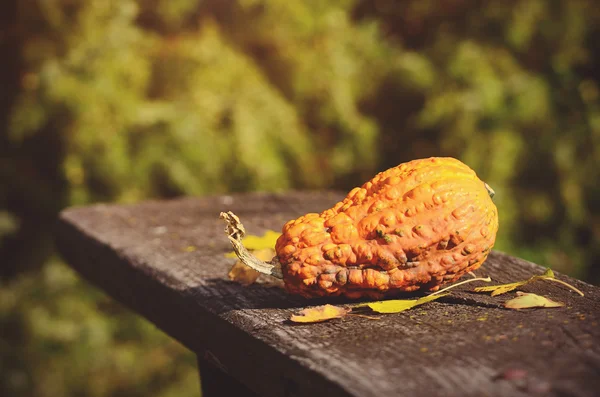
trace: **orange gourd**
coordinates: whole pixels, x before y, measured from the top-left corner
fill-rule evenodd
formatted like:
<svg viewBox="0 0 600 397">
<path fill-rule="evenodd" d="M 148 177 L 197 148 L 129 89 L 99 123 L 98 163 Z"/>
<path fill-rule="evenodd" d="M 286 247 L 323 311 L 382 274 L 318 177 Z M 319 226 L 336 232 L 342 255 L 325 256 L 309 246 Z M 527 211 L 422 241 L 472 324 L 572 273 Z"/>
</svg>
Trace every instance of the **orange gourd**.
<svg viewBox="0 0 600 397">
<path fill-rule="evenodd" d="M 443 284 L 457 281 L 463 274 L 478 268 L 485 260 L 494 244 L 498 227 L 497 209 L 491 199 L 493 192 L 467 165 L 453 158 L 430 158 L 411 161 L 377 174 L 373 179 L 350 191 L 344 200 L 320 213 L 309 213 L 286 223 L 276 244 L 276 256 L 271 263 L 257 263 L 241 245 L 243 229 L 234 214 L 221 214 L 228 222 L 228 234 L 236 252 L 244 262 L 260 271 L 282 277 L 288 292 L 308 297 L 333 296 L 344 295 L 351 298 L 366 296 L 376 298 L 395 293 L 420 290 L 435 291 Z"/>
</svg>

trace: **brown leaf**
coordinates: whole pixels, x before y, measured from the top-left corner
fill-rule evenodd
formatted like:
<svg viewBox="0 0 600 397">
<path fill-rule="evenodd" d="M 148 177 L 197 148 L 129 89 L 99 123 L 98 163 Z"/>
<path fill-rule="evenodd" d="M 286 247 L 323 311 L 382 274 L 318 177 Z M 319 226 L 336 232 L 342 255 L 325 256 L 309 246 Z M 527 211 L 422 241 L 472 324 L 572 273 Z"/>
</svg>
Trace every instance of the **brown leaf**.
<svg viewBox="0 0 600 397">
<path fill-rule="evenodd" d="M 297 315 L 293 315 L 289 318 L 292 322 L 301 323 L 312 323 L 326 321 L 331 319 L 344 317 L 346 315 L 352 310 L 339 307 L 328 304 L 322 306 L 318 306 L 311 308 L 304 309 Z"/>
<path fill-rule="evenodd" d="M 260 273 L 253 269 L 247 266 L 240 261 L 237 261 L 230 270 L 228 274 L 229 279 L 238 283 L 245 286 L 253 284 L 259 277 Z"/>
<path fill-rule="evenodd" d="M 517 297 L 505 302 L 504 307 L 511 309 L 519 309 L 534 308 L 543 307 L 550 308 L 561 307 L 565 306 L 565 303 L 553 301 L 545 297 L 536 294 L 530 293 L 517 292 Z"/>
<path fill-rule="evenodd" d="M 245 286 L 255 283 L 258 278 L 260 273 L 242 263 L 241 261 L 237 261 L 230 270 L 228 274 L 229 279 L 238 283 Z M 253 252 L 256 257 L 262 260 L 268 260 L 272 259 L 275 254 L 274 249 L 270 248 L 260 249 Z"/>
</svg>

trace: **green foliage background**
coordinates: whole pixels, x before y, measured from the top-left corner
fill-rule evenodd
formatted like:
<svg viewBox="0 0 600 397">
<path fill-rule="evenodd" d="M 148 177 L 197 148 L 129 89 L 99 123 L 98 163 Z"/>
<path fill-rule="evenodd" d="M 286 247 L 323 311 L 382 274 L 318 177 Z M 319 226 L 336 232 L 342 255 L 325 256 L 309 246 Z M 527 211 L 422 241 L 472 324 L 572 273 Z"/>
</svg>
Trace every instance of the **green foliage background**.
<svg viewBox="0 0 600 397">
<path fill-rule="evenodd" d="M 147 198 L 257 190 L 314 189 L 327 188 L 350 189 L 384 169 L 411 159 L 432 156 L 452 156 L 462 159 L 496 190 L 501 224 L 496 248 L 596 283 L 600 282 L 599 162 L 600 156 L 600 7 L 595 0 L 469 0 L 237 0 L 7 0 L 0 33 L 0 254 L 2 283 L 0 291 L 0 394 L 16 396 L 198 395 L 198 386 L 193 355 L 77 277 L 54 254 L 52 244 L 53 219 L 62 207 L 101 201 L 133 202 Z"/>
</svg>

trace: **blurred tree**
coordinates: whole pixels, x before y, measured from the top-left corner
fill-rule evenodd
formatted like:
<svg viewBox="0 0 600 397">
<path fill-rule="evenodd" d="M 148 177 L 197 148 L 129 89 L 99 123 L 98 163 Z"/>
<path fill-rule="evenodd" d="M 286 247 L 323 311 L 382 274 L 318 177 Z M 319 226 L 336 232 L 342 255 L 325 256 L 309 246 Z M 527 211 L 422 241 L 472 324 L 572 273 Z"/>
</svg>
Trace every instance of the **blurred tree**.
<svg viewBox="0 0 600 397">
<path fill-rule="evenodd" d="M 496 189 L 501 223 L 498 248 L 577 276 L 600 283 L 600 237 L 598 208 L 600 147 L 600 103 L 597 90 L 600 80 L 599 37 L 600 6 L 594 1 L 573 1 L 513 0 L 500 2 L 455 0 L 398 2 L 391 0 L 365 1 L 358 3 L 354 16 L 360 20 L 376 18 L 391 40 L 397 40 L 414 59 L 408 58 L 416 75 L 427 76 L 407 81 L 400 72 L 393 74 L 378 96 L 367 104 L 370 113 L 376 117 L 381 128 L 385 168 L 411 158 L 443 154 L 458 157 L 470 165 Z M 407 104 L 398 112 L 398 103 Z"/>
<path fill-rule="evenodd" d="M 0 288 L 0 395 L 48 397 L 61 396 L 158 396 L 162 397 L 197 396 L 199 391 L 198 375 L 195 366 L 196 357 L 177 343 L 155 329 L 153 325 L 118 305 L 101 292 L 93 289 L 64 264 L 51 261 L 38 273 L 16 277 L 9 288 Z"/>
<path fill-rule="evenodd" d="M 134 202 L 145 198 L 238 191 L 301 188 L 352 188 L 379 171 L 414 158 L 445 155 L 461 158 L 496 189 L 501 223 L 497 248 L 598 283 L 600 279 L 599 177 L 600 139 L 600 8 L 595 0 L 474 0 L 307 0 L 294 2 L 283 0 L 6 0 L 0 18 L 0 82 L 0 249 L 2 285 L 0 315 L 2 329 L 0 395 L 159 395 L 197 393 L 185 388 L 192 369 L 183 365 L 162 376 L 151 358 L 132 363 L 133 354 L 155 357 L 162 368 L 192 360 L 158 333 L 76 279 L 64 266 L 51 260 L 53 219 L 61 207 L 98 201 Z M 60 378 L 54 376 L 71 364 L 80 366 Z M 40 272 L 23 273 L 50 261 Z"/>
</svg>

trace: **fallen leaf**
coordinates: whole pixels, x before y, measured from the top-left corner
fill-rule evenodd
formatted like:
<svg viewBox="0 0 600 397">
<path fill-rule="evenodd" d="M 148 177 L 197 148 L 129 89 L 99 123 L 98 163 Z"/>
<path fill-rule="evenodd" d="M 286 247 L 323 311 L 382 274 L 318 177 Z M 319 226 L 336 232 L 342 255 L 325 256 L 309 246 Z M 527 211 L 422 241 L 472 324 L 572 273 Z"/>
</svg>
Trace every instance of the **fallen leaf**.
<svg viewBox="0 0 600 397">
<path fill-rule="evenodd" d="M 529 279 L 506 284 L 501 284 L 492 286 L 478 287 L 473 290 L 475 292 L 491 292 L 491 296 L 497 296 L 506 293 L 530 283 L 537 280 L 544 280 L 559 283 L 569 288 L 577 293 L 582 296 L 584 296 L 583 292 L 571 285 L 563 281 L 556 278 L 552 270 L 548 268 L 542 275 L 538 275 L 530 277 Z"/>
<path fill-rule="evenodd" d="M 253 284 L 259 277 L 260 273 L 246 265 L 240 261 L 237 261 L 230 270 L 228 274 L 229 279 L 238 283 L 245 286 Z M 260 249 L 253 252 L 254 255 L 259 259 L 264 260 L 268 260 L 272 259 L 275 254 L 275 250 L 271 248 L 267 248 L 265 249 Z"/>
<path fill-rule="evenodd" d="M 372 310 L 378 313 L 387 314 L 397 313 L 405 311 L 414 307 L 420 305 L 433 301 L 449 294 L 438 294 L 436 295 L 431 295 L 423 297 L 418 299 L 412 300 L 391 300 L 372 302 L 365 303 L 357 305 L 357 307 L 368 307 Z"/>
<path fill-rule="evenodd" d="M 537 280 L 545 278 L 554 278 L 554 274 L 551 269 L 547 269 L 544 274 L 530 277 L 529 279 L 506 284 L 502 284 L 490 286 L 478 287 L 473 290 L 476 292 L 491 292 L 491 296 L 497 296 L 511 291 L 515 289 L 523 286 Z"/>
<path fill-rule="evenodd" d="M 281 234 L 277 232 L 271 230 L 267 230 L 262 236 L 250 235 L 246 235 L 243 240 L 243 243 L 246 248 L 251 251 L 266 249 L 274 249 L 277 240 Z M 234 252 L 230 252 L 224 255 L 227 257 L 236 257 L 236 254 Z M 269 261 L 272 258 L 264 259 Z"/>
<path fill-rule="evenodd" d="M 322 306 L 318 306 L 311 308 L 304 309 L 297 315 L 293 315 L 289 318 L 292 322 L 301 323 L 310 323 L 321 322 L 332 319 L 344 317 L 346 315 L 352 310 L 339 307 L 328 304 Z"/>
<path fill-rule="evenodd" d="M 447 295 L 441 293 L 443 292 L 459 286 L 463 284 L 478 281 L 489 282 L 492 280 L 488 277 L 486 278 L 475 278 L 456 283 L 441 290 L 435 292 L 427 296 L 414 300 L 389 300 L 365 303 L 357 305 L 356 307 L 368 307 L 372 310 L 379 313 L 386 314 L 398 313 L 410 309 L 415 306 L 421 305 Z"/>
<path fill-rule="evenodd" d="M 229 279 L 238 283 L 245 286 L 253 284 L 258 278 L 260 274 L 259 272 L 242 263 L 241 261 L 237 261 L 230 270 L 228 274 Z"/>
<path fill-rule="evenodd" d="M 529 279 L 531 280 L 527 280 L 511 283 L 492 286 L 478 287 L 473 290 L 476 292 L 487 292 L 491 291 L 491 296 L 497 296 L 511 291 L 519 287 L 523 286 L 534 280 Z"/>
<path fill-rule="evenodd" d="M 505 302 L 504 307 L 511 309 L 521 309 L 543 307 L 549 308 L 562 307 L 566 305 L 561 302 L 553 301 L 543 296 L 531 293 L 517 292 L 517 297 Z"/>
</svg>

